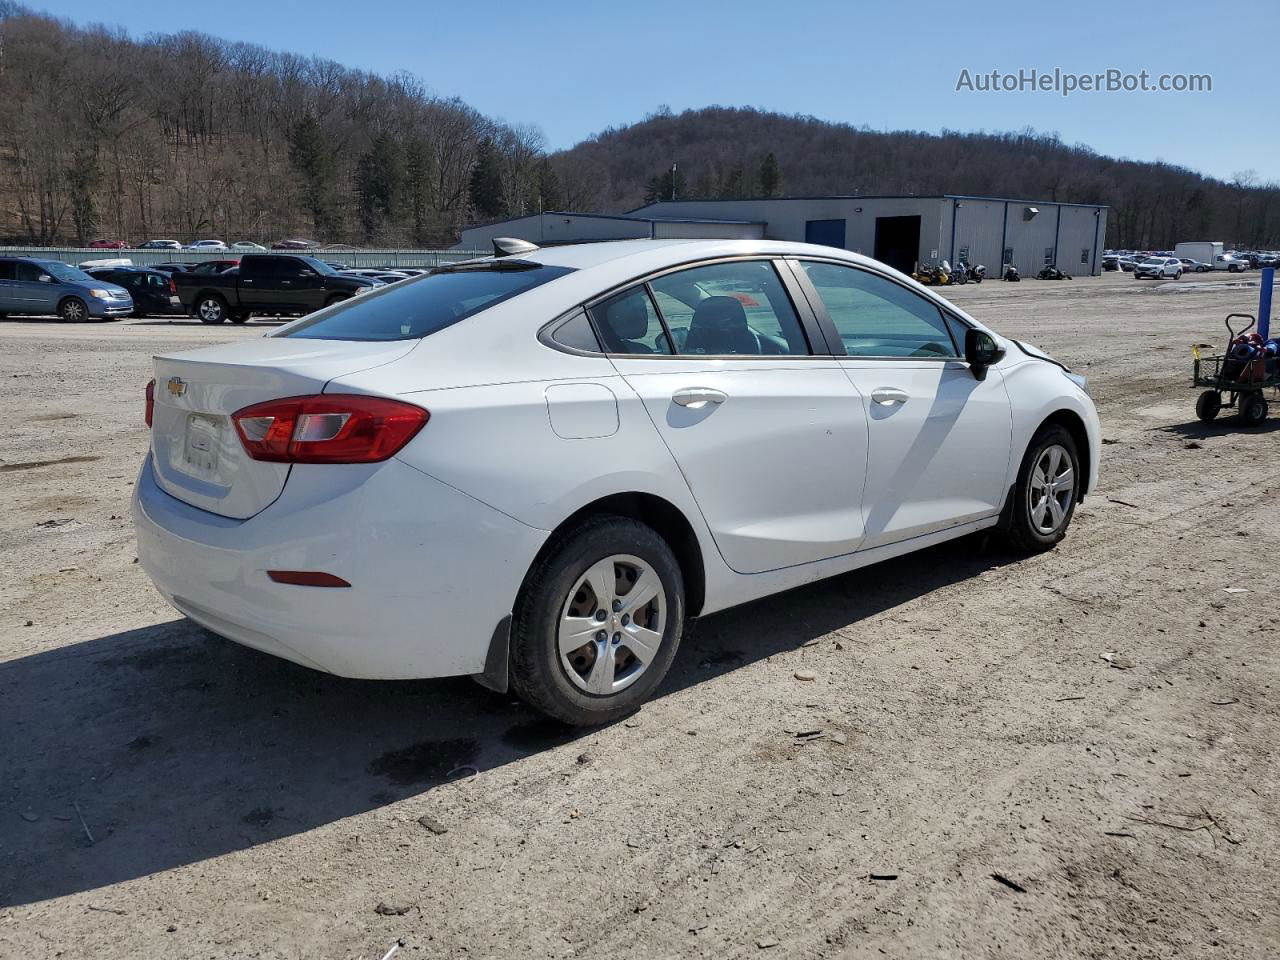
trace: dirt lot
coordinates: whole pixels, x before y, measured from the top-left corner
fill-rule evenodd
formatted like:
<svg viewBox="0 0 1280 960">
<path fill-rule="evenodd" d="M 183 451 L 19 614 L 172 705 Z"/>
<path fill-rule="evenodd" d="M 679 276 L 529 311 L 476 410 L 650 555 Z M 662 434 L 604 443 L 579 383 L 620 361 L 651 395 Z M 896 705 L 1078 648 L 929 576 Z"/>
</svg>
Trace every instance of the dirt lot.
<svg viewBox="0 0 1280 960">
<path fill-rule="evenodd" d="M 694 626 L 660 697 L 629 722 L 589 733 L 567 733 L 464 679 L 392 684 L 338 680 L 235 646 L 188 624 L 158 599 L 135 562 L 127 499 L 146 444 L 142 397 L 150 354 L 263 332 L 160 322 L 69 327 L 38 321 L 0 321 L 0 550 L 0 956 L 17 958 L 380 957 L 402 936 L 405 957 L 1271 957 L 1280 954 L 1280 703 L 1276 575 L 1280 541 L 1280 402 L 1261 431 L 1194 421 L 1188 346 L 1221 340 L 1224 314 L 1254 308 L 1257 292 L 1220 276 L 1157 287 L 1114 273 L 1098 279 L 959 287 L 953 299 L 1006 333 L 1037 343 L 1089 376 L 1105 425 L 1102 488 L 1080 509 L 1068 540 L 1049 555 L 1017 560 L 969 539 L 705 619 Z"/>
</svg>

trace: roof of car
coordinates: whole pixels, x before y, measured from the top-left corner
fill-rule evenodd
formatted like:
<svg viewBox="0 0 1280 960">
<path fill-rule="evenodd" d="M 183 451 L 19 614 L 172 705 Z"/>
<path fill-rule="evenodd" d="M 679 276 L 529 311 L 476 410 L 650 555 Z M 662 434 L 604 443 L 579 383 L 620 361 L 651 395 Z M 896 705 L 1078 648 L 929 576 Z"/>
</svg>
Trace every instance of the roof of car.
<svg viewBox="0 0 1280 960">
<path fill-rule="evenodd" d="M 711 239 L 635 239 L 628 240 L 595 242 L 548 247 L 515 255 L 516 259 L 580 269 L 585 269 L 632 257 L 642 258 L 649 261 L 668 259 L 672 265 L 700 259 L 724 256 L 760 255 L 794 255 L 837 256 L 843 259 L 865 260 L 859 255 L 825 246 L 784 241 Z"/>
</svg>

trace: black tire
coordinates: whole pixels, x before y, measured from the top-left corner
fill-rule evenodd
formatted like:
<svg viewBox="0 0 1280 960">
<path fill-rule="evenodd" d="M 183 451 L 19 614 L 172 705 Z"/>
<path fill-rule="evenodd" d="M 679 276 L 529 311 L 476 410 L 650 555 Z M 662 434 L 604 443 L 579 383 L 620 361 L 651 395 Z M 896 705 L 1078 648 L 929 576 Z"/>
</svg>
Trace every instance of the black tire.
<svg viewBox="0 0 1280 960">
<path fill-rule="evenodd" d="M 1239 402 L 1239 417 L 1243 425 L 1250 427 L 1260 426 L 1266 419 L 1268 412 L 1268 404 L 1261 391 L 1252 391 L 1240 397 Z"/>
<path fill-rule="evenodd" d="M 1065 535 L 1079 500 L 1081 485 L 1088 479 L 1081 475 L 1079 456 L 1074 439 L 1066 429 L 1058 425 L 1049 425 L 1038 431 L 1027 448 L 1002 519 L 1000 531 L 1007 544 L 1018 552 L 1035 553 L 1052 549 Z M 1060 520 L 1055 523 L 1052 530 L 1046 532 L 1033 519 L 1033 512 L 1040 498 L 1033 496 L 1033 475 L 1039 462 L 1056 445 L 1070 460 L 1071 474 L 1074 480 L 1069 501 Z M 1051 516 L 1046 511 L 1046 520 Z"/>
<path fill-rule="evenodd" d="M 1197 399 L 1195 408 L 1198 419 L 1204 422 L 1210 422 L 1214 420 L 1221 410 L 1222 400 L 1220 392 L 1213 390 L 1206 390 L 1200 394 Z"/>
<path fill-rule="evenodd" d="M 58 304 L 58 315 L 62 321 L 75 323 L 86 322 L 89 318 L 89 312 L 86 304 L 77 297 L 67 297 Z"/>
<path fill-rule="evenodd" d="M 227 303 L 221 296 L 214 294 L 206 294 L 198 298 L 194 306 L 194 314 L 202 323 L 211 324 L 220 324 L 228 319 L 229 311 Z"/>
<path fill-rule="evenodd" d="M 636 711 L 663 680 L 677 651 L 684 625 L 684 587 L 680 567 L 669 545 L 652 529 L 632 519 L 615 516 L 600 516 L 589 519 L 557 539 L 530 570 L 513 612 L 510 672 L 512 685 L 519 696 L 533 707 L 558 720 L 573 726 L 593 726 L 613 722 Z M 560 658 L 559 629 L 562 613 L 585 596 L 580 583 L 591 566 L 619 555 L 636 558 L 656 574 L 662 588 L 663 618 L 663 627 L 656 655 L 629 685 L 615 693 L 602 695 L 589 692 L 569 678 L 570 665 Z M 585 684 L 598 651 L 605 651 L 612 659 L 634 657 L 625 645 L 617 647 L 619 633 L 608 634 L 617 626 L 610 620 L 602 621 L 603 646 L 592 636 L 580 648 L 589 673 L 577 675 Z"/>
<path fill-rule="evenodd" d="M 350 297 L 346 295 L 336 295 L 328 298 L 324 303 L 324 307 L 327 308 L 350 299 Z"/>
<path fill-rule="evenodd" d="M 1175 272 L 1174 279 L 1179 281 L 1183 275 L 1183 271 L 1179 270 Z"/>
<path fill-rule="evenodd" d="M 245 323 L 250 319 L 251 315 L 248 311 L 235 311 L 229 315 L 230 321 L 234 324 L 240 325 Z"/>
</svg>

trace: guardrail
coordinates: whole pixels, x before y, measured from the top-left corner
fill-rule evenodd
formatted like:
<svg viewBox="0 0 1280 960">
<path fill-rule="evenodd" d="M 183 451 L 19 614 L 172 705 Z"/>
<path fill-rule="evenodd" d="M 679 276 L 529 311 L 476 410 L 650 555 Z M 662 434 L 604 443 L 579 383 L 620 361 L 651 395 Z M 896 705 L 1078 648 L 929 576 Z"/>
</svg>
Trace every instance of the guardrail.
<svg viewBox="0 0 1280 960">
<path fill-rule="evenodd" d="M 230 259 L 261 251 L 232 250 L 220 251 L 74 248 L 62 247 L 0 246 L 0 256 L 18 256 L 61 261 L 73 266 L 89 261 L 125 259 L 140 267 L 169 262 L 198 262 L 214 259 Z M 308 255 L 324 261 L 344 264 L 347 268 L 408 267 L 424 268 L 474 257 L 491 255 L 491 251 L 397 249 L 326 250 L 325 249 L 265 251 L 271 253 Z"/>
</svg>

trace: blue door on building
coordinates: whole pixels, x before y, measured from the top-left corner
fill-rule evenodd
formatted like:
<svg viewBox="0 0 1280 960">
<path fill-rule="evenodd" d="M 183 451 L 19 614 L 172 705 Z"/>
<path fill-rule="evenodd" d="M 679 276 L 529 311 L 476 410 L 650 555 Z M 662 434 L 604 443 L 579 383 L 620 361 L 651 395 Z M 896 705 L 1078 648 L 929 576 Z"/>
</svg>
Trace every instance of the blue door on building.
<svg viewBox="0 0 1280 960">
<path fill-rule="evenodd" d="M 842 219 L 808 220 L 805 227 L 805 242 L 844 249 L 846 242 L 846 221 Z"/>
</svg>

